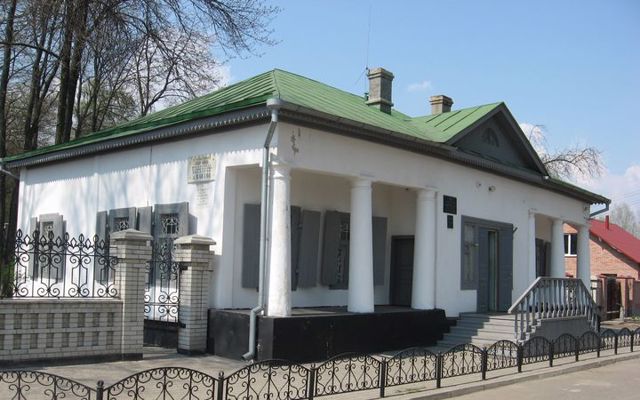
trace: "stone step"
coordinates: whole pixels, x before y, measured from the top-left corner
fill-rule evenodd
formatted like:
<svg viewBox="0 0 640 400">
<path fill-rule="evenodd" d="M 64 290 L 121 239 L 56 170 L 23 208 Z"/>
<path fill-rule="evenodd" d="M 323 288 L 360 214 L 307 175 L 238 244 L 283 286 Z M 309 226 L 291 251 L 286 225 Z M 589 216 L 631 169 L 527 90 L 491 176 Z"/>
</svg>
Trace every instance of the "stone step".
<svg viewBox="0 0 640 400">
<path fill-rule="evenodd" d="M 492 320 L 485 320 L 473 318 L 469 319 L 464 318 L 457 320 L 456 326 L 457 325 L 491 325 L 502 326 L 515 327 L 515 321 L 511 320 L 502 320 L 498 319 Z"/>
<path fill-rule="evenodd" d="M 464 334 L 473 335 L 494 334 L 499 334 L 503 336 L 507 335 L 514 334 L 514 330 L 512 327 L 490 326 L 471 327 L 469 326 L 455 326 L 450 329 L 450 334 Z"/>
<path fill-rule="evenodd" d="M 456 325 L 452 326 L 449 333 L 445 334 L 443 338 L 434 347 L 431 351 L 445 351 L 460 344 L 473 344 L 481 348 L 485 347 L 489 347 L 498 341 L 505 340 L 515 341 L 514 328 L 515 316 L 510 314 L 489 314 L 467 313 L 461 313 Z"/>
<path fill-rule="evenodd" d="M 466 340 L 470 342 L 477 339 L 482 340 L 488 340 L 494 342 L 502 340 L 514 340 L 516 336 L 512 333 L 505 334 L 503 333 L 486 333 L 478 334 L 454 333 L 450 333 L 443 338 L 446 339 L 454 339 L 460 341 Z"/>
<path fill-rule="evenodd" d="M 480 348 L 486 347 L 490 347 L 492 345 L 496 342 L 495 340 L 479 339 L 479 338 L 472 341 L 467 339 L 460 339 L 452 338 L 437 342 L 437 347 L 441 347 L 449 349 L 458 345 L 463 344 L 472 344 Z"/>
<path fill-rule="evenodd" d="M 460 319 L 469 320 L 494 321 L 508 321 L 513 322 L 515 319 L 515 315 L 509 314 L 499 314 L 495 315 L 481 314 L 469 313 L 471 314 L 464 313 L 460 313 Z"/>
</svg>

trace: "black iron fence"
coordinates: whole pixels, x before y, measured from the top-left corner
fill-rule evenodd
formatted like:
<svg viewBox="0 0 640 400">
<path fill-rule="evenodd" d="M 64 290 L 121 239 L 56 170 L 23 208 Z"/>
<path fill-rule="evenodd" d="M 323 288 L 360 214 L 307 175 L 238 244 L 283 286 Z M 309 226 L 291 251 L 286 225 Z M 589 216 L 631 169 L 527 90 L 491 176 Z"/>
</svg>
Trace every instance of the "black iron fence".
<svg viewBox="0 0 640 400">
<path fill-rule="evenodd" d="M 349 354 L 337 356 L 318 365 L 304 365 L 278 360 L 261 361 L 242 368 L 226 376 L 222 372 L 216 377 L 191 369 L 174 367 L 158 368 L 139 372 L 109 386 L 99 380 L 95 388 L 63 377 L 42 372 L 23 370 L 0 371 L 0 392 L 9 398 L 19 400 L 54 400 L 62 398 L 83 400 L 160 399 L 219 400 L 297 400 L 367 390 L 378 390 L 380 397 L 385 397 L 385 389 L 396 386 L 434 381 L 437 388 L 441 387 L 444 379 L 473 374 L 484 380 L 490 372 L 513 367 L 519 373 L 525 365 L 546 362 L 551 368 L 555 360 L 569 357 L 579 361 L 582 355 L 593 352 L 599 358 L 602 351 L 611 350 L 616 354 L 620 351 L 634 352 L 634 346 L 640 345 L 640 327 L 634 331 L 625 328 L 617 332 L 608 329 L 602 333 L 588 332 L 578 337 L 566 334 L 552 341 L 537 336 L 521 344 L 504 340 L 482 348 L 469 344 L 458 345 L 444 352 L 433 352 L 426 348 L 415 348 L 404 350 L 391 357 Z"/>
<path fill-rule="evenodd" d="M 118 259 L 109 254 L 109 237 L 102 239 L 97 236 L 91 238 L 80 235 L 76 238 L 66 234 L 61 237 L 55 237 L 52 231 L 45 233 L 35 231 L 30 235 L 17 230 L 13 256 L 7 272 L 11 276 L 4 279 L 0 297 L 33 298 L 109 298 L 118 296 L 118 290 L 115 284 L 115 267 Z"/>
<path fill-rule="evenodd" d="M 152 257 L 146 267 L 146 282 L 144 298 L 144 307 L 145 319 L 175 323 L 178 323 L 180 299 L 179 289 L 180 285 L 181 265 L 175 261 L 174 256 L 175 247 L 172 239 L 169 238 L 155 241 L 152 248 Z"/>
</svg>

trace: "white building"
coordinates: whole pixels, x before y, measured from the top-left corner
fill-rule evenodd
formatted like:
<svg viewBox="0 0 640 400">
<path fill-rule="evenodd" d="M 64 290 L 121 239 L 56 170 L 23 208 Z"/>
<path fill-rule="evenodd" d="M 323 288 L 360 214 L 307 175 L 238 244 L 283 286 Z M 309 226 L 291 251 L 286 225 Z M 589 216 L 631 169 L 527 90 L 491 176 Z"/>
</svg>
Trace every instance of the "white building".
<svg viewBox="0 0 640 400">
<path fill-rule="evenodd" d="M 152 233 L 157 238 L 197 233 L 215 239 L 216 262 L 210 287 L 211 309 L 249 309 L 263 303 L 267 317 L 288 317 L 296 307 L 346 306 L 349 312 L 372 313 L 376 305 L 408 306 L 420 310 L 442 309 L 449 318 L 464 312 L 505 312 L 536 278 L 536 238 L 551 243 L 550 276 L 564 277 L 563 222 L 576 227 L 583 240 L 587 240 L 590 205 L 610 202 L 605 198 L 551 178 L 504 102 L 451 111 L 452 100 L 445 96 L 432 96 L 430 115 L 413 118 L 392 109 L 392 73 L 379 68 L 369 71 L 370 89 L 367 99 L 282 70 L 272 70 L 203 97 L 62 145 L 53 146 L 6 159 L 6 167 L 20 169 L 19 229 L 65 231 L 73 235 L 133 228 Z M 266 228 L 264 298 L 259 297 L 261 225 Z M 267 225 L 260 223 L 262 173 L 268 173 Z M 578 254 L 578 277 L 589 282 L 589 251 Z M 264 165 L 266 141 L 270 160 Z"/>
</svg>

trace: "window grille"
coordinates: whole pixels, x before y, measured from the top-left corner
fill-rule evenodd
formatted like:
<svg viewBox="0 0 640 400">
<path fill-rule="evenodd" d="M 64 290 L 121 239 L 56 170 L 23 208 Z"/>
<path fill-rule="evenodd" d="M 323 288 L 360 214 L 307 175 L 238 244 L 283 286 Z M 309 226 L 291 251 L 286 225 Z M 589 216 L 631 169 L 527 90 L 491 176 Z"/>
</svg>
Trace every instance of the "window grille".
<svg viewBox="0 0 640 400">
<path fill-rule="evenodd" d="M 162 232 L 163 234 L 172 235 L 177 235 L 179 231 L 179 214 L 163 214 L 160 219 Z"/>
</svg>

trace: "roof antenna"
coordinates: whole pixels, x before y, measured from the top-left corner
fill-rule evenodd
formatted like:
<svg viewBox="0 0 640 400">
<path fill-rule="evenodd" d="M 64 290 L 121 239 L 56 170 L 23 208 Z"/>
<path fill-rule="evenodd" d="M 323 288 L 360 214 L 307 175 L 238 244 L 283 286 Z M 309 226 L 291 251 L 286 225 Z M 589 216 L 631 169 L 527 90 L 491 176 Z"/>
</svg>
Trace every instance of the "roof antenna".
<svg viewBox="0 0 640 400">
<path fill-rule="evenodd" d="M 365 54 L 365 68 L 363 72 L 359 76 L 354 85 L 357 85 L 364 75 L 367 74 L 368 76 L 369 68 L 369 58 L 370 44 L 371 26 L 372 4 L 371 2 L 369 5 L 368 19 L 367 36 Z M 363 86 L 365 98 L 368 98 L 367 85 L 366 81 L 364 81 Z"/>
</svg>

